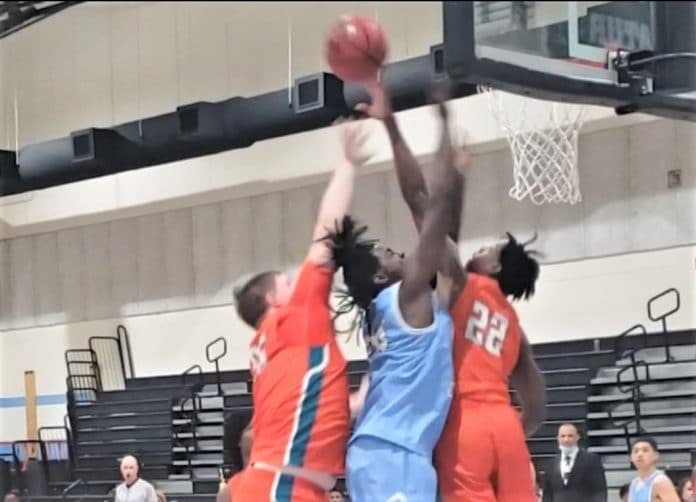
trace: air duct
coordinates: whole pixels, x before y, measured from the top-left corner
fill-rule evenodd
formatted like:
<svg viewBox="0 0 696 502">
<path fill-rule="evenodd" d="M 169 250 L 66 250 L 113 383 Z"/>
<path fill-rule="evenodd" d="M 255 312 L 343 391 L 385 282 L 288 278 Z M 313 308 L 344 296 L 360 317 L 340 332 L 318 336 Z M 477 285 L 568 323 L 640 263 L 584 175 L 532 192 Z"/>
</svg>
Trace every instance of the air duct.
<svg viewBox="0 0 696 502">
<path fill-rule="evenodd" d="M 254 142 L 329 126 L 338 117 L 351 114 L 355 105 L 368 97 L 360 86 L 345 84 L 332 74 L 321 73 L 297 79 L 292 89 L 285 89 L 248 98 L 238 97 L 215 103 L 199 102 L 179 107 L 175 112 L 139 120 L 103 129 L 92 128 L 72 133 L 70 137 L 25 146 L 19 151 L 17 168 L 14 172 L 20 179 L 2 176 L 0 195 L 23 192 L 121 172 L 251 146 Z M 405 60 L 388 65 L 384 79 L 393 99 L 393 106 L 396 111 L 422 106 L 428 103 L 428 95 L 433 77 L 442 72 L 442 47 L 436 46 L 426 55 Z M 455 90 L 455 98 L 475 93 L 474 86 L 460 85 Z"/>
</svg>

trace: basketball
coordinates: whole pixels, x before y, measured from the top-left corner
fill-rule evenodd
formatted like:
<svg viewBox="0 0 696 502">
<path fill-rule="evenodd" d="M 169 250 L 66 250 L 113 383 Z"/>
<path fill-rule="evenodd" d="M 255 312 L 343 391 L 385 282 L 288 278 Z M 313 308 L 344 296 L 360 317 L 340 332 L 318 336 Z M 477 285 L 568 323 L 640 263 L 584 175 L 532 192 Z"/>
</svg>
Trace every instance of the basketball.
<svg viewBox="0 0 696 502">
<path fill-rule="evenodd" d="M 386 36 L 380 24 L 366 15 L 343 15 L 331 28 L 328 34 L 326 42 L 326 58 L 333 73 L 343 80 L 349 82 L 362 82 L 376 79 L 379 69 L 383 64 L 387 54 L 388 46 Z"/>
</svg>

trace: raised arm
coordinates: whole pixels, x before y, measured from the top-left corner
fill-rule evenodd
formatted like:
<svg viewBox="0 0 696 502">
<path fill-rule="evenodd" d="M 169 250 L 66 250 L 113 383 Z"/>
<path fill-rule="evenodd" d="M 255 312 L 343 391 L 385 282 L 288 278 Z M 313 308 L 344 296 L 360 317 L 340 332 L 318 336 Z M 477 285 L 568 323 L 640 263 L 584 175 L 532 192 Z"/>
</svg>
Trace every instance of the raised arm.
<svg viewBox="0 0 696 502">
<path fill-rule="evenodd" d="M 385 87 L 381 82 L 366 85 L 372 100 L 371 104 L 360 104 L 356 108 L 364 113 L 383 122 L 388 134 L 393 153 L 396 173 L 403 198 L 409 209 L 418 232 L 421 232 L 428 196 L 428 189 L 419 163 L 405 141 L 395 119 Z M 464 178 L 462 174 L 458 179 L 451 193 L 451 200 L 454 208 L 447 232 L 449 237 L 439 270 L 443 276 L 451 278 L 453 282 L 453 290 L 457 291 L 464 287 L 466 274 L 459 258 L 459 251 L 457 246 L 463 203 Z M 448 142 L 452 155 L 445 158 L 461 173 L 464 173 L 469 163 L 469 156 L 466 150 L 455 146 Z M 441 101 L 447 96 L 440 96 Z"/>
<path fill-rule="evenodd" d="M 343 158 L 335 170 L 322 198 L 312 236 L 312 240 L 307 259 L 317 264 L 329 264 L 332 260 L 331 248 L 324 237 L 343 221 L 344 216 L 348 214 L 352 200 L 354 187 L 355 169 L 368 161 L 371 155 L 366 152 L 365 147 L 368 137 L 364 122 L 355 122 L 343 123 L 340 128 L 343 151 Z"/>
<path fill-rule="evenodd" d="M 436 155 L 432 190 L 426 204 L 418 243 L 414 252 L 408 255 L 404 263 L 402 283 L 399 292 L 399 301 L 400 309 L 405 321 L 413 328 L 423 328 L 432 322 L 433 314 L 431 304 L 431 280 L 440 267 L 447 246 L 446 241 L 448 230 L 451 226 L 456 211 L 454 194 L 457 185 L 461 180 L 461 175 L 454 167 L 446 106 L 441 102 L 438 106 L 438 112 L 442 120 L 441 144 Z"/>
<path fill-rule="evenodd" d="M 510 377 L 510 382 L 517 395 L 522 411 L 521 417 L 525 432 L 529 436 L 533 435 L 542 423 L 545 417 L 546 395 L 545 381 L 533 357 L 532 351 L 526 335 L 522 332 L 520 352 L 517 364 Z"/>
<path fill-rule="evenodd" d="M 370 116 L 382 121 L 388 134 L 393 153 L 396 172 L 402 195 L 411 213 L 415 225 L 420 233 L 428 197 L 428 189 L 421 168 L 420 164 L 413 154 L 401 133 L 392 110 L 389 97 L 383 83 L 373 83 L 366 86 L 371 98 L 371 104 L 359 104 L 356 108 Z M 461 219 L 461 210 L 463 198 L 463 176 L 458 191 L 452 194 L 457 210 L 448 230 L 448 235 L 454 242 L 458 242 Z M 453 159 L 461 170 L 465 167 L 462 161 L 468 162 L 468 156 L 456 154 Z"/>
</svg>

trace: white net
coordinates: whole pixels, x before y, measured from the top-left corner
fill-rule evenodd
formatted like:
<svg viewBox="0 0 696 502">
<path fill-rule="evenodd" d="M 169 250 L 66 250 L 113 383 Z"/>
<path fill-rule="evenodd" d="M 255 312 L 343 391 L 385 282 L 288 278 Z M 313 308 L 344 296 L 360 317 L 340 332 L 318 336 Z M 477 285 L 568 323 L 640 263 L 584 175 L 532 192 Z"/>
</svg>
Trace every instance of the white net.
<svg viewBox="0 0 696 502">
<path fill-rule="evenodd" d="M 527 198 L 536 205 L 547 203 L 567 203 L 574 204 L 582 201 L 577 166 L 577 145 L 579 131 L 584 121 L 582 106 L 562 104 L 522 97 L 480 86 L 479 92 L 487 95 L 490 108 L 498 123 L 507 136 L 513 159 L 514 184 L 510 190 L 510 196 L 518 201 Z"/>
</svg>

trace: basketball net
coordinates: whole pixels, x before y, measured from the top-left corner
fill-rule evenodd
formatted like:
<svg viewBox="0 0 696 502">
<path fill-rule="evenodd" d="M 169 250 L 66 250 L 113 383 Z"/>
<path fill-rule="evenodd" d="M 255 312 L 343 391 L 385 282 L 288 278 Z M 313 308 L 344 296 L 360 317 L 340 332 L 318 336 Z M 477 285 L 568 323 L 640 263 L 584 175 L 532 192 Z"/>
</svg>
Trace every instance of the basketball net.
<svg viewBox="0 0 696 502">
<path fill-rule="evenodd" d="M 578 105 L 569 105 L 523 97 L 499 91 L 483 86 L 478 86 L 478 92 L 487 96 L 490 109 L 507 138 L 513 158 L 514 184 L 509 192 L 510 196 L 519 201 L 527 198 L 536 205 L 547 203 L 565 203 L 574 204 L 582 201 L 577 165 L 577 146 L 579 131 L 584 122 L 583 107 Z M 526 108 L 531 104 L 534 108 L 533 114 Z"/>
</svg>

